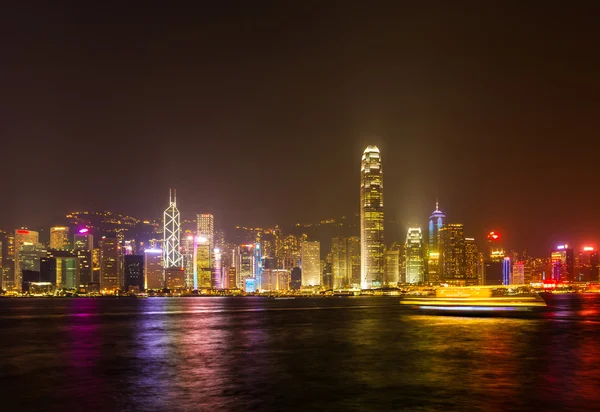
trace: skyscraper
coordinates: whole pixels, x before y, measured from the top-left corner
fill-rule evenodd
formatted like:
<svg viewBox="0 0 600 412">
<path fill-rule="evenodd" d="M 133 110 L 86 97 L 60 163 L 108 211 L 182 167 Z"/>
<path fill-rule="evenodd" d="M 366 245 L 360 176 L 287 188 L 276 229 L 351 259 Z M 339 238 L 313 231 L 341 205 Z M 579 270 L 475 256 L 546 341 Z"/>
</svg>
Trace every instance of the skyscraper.
<svg viewBox="0 0 600 412">
<path fill-rule="evenodd" d="M 341 289 L 347 287 L 349 284 L 347 272 L 348 266 L 347 239 L 341 237 L 336 237 L 332 239 L 332 271 L 333 289 Z"/>
<path fill-rule="evenodd" d="M 83 250 L 79 249 L 74 251 L 75 256 L 77 264 L 78 275 L 77 276 L 80 289 L 81 288 L 87 289 L 93 278 L 92 267 L 92 250 Z"/>
<path fill-rule="evenodd" d="M 319 241 L 303 241 L 301 244 L 301 258 L 302 280 L 302 287 L 311 286 L 319 286 L 321 282 L 320 246 Z"/>
<path fill-rule="evenodd" d="M 214 218 L 213 214 L 197 214 L 197 233 L 199 237 L 207 239 L 211 253 L 215 246 Z"/>
<path fill-rule="evenodd" d="M 560 282 L 569 281 L 569 282 L 573 281 L 574 267 L 574 256 L 573 249 L 566 245 L 559 245 L 556 249 L 552 251 L 551 255 L 552 277 L 555 281 Z"/>
<path fill-rule="evenodd" d="M 441 280 L 446 283 L 458 286 L 464 286 L 467 284 L 466 277 L 465 252 L 465 245 L 463 224 L 448 224 L 440 230 L 440 264 Z"/>
<path fill-rule="evenodd" d="M 50 227 L 50 240 L 49 245 L 50 249 L 69 249 L 69 227 L 60 226 L 58 227 Z"/>
<path fill-rule="evenodd" d="M 20 253 L 24 245 L 39 245 L 39 232 L 25 229 L 19 229 L 15 231 L 14 242 L 14 254 L 15 258 L 14 263 L 14 284 L 16 289 L 20 290 L 22 286 L 22 277 L 21 258 Z"/>
<path fill-rule="evenodd" d="M 140 255 L 124 255 L 124 290 L 127 292 L 132 291 L 143 291 L 145 287 L 144 270 L 144 256 Z"/>
<path fill-rule="evenodd" d="M 409 228 L 407 232 L 406 243 L 406 283 L 418 283 L 424 281 L 424 269 L 423 254 L 422 233 L 421 228 Z"/>
<path fill-rule="evenodd" d="M 90 233 L 88 228 L 79 229 L 78 233 L 74 234 L 74 238 L 73 249 L 76 250 L 93 250 L 94 245 L 93 242 L 93 235 Z"/>
<path fill-rule="evenodd" d="M 428 227 L 429 231 L 427 265 L 428 268 L 427 273 L 429 282 L 433 282 L 435 283 L 440 281 L 440 269 L 439 265 L 440 253 L 440 232 L 444 225 L 444 219 L 447 217 L 439 209 L 439 204 L 436 200 L 436 208 L 430 217 Z"/>
<path fill-rule="evenodd" d="M 479 284 L 479 251 L 476 243 L 474 238 L 465 238 L 465 277 L 467 286 L 473 286 Z"/>
<path fill-rule="evenodd" d="M 361 288 L 366 289 L 380 286 L 383 280 L 384 264 L 384 239 L 383 184 L 382 163 L 379 149 L 375 146 L 367 146 L 362 155 L 361 172 L 360 205 L 361 249 Z"/>
<path fill-rule="evenodd" d="M 525 264 L 523 261 L 519 261 L 514 263 L 512 273 L 511 280 L 510 284 L 515 284 L 517 285 L 526 283 L 525 282 Z"/>
<path fill-rule="evenodd" d="M 100 243 L 100 288 L 103 290 L 113 291 L 119 289 L 120 249 L 118 239 L 114 238 L 103 237 Z"/>
<path fill-rule="evenodd" d="M 600 280 L 598 274 L 599 274 L 598 265 L 598 254 L 592 246 L 587 246 L 579 253 L 578 260 L 577 269 L 576 273 L 577 273 L 575 281 L 583 282 L 596 281 Z"/>
<path fill-rule="evenodd" d="M 203 289 L 211 288 L 212 271 L 211 254 L 209 240 L 204 237 L 197 236 L 197 239 L 195 243 L 194 262 L 194 269 L 195 289 L 205 288 Z"/>
<path fill-rule="evenodd" d="M 145 249 L 144 254 L 144 262 L 145 290 L 162 290 L 165 286 L 164 275 L 162 263 L 162 250 L 158 249 Z"/>
<path fill-rule="evenodd" d="M 352 287 L 355 288 L 360 288 L 361 284 L 361 251 L 360 238 L 355 236 L 348 238 L 347 245 L 347 276 Z"/>
<path fill-rule="evenodd" d="M 399 271 L 400 267 L 400 251 L 398 250 L 387 249 L 384 253 L 385 270 L 384 273 L 384 285 L 394 287 L 400 282 L 400 275 Z"/>
<path fill-rule="evenodd" d="M 180 214 L 176 206 L 176 194 L 171 198 L 171 190 L 170 192 L 169 207 L 165 210 L 164 215 L 164 268 L 177 267 L 183 267 L 183 258 L 180 252 L 180 239 L 181 235 Z"/>
<path fill-rule="evenodd" d="M 503 285 L 510 285 L 511 283 L 512 275 L 512 271 L 511 258 L 509 257 L 504 257 L 503 260 L 503 267 L 502 271 L 503 277 Z"/>
</svg>

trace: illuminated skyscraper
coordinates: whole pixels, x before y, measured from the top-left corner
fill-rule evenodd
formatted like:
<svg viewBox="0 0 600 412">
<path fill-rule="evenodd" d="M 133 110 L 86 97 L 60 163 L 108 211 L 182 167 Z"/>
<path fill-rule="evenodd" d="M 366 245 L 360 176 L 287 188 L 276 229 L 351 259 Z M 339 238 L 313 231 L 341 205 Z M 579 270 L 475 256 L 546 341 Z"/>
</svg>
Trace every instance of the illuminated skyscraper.
<svg viewBox="0 0 600 412">
<path fill-rule="evenodd" d="M 195 244 L 194 239 L 195 237 L 191 231 L 187 230 L 184 234 L 181 242 L 182 246 L 181 251 L 183 259 L 185 276 L 186 288 L 190 289 L 194 289 L 194 246 Z"/>
<path fill-rule="evenodd" d="M 472 238 L 465 238 L 465 278 L 467 286 L 473 286 L 479 284 L 479 251 L 474 239 Z"/>
<path fill-rule="evenodd" d="M 361 288 L 366 289 L 380 286 L 383 280 L 384 266 L 384 244 L 383 179 L 381 158 L 379 149 L 375 146 L 368 146 L 364 151 L 362 156 L 361 171 L 360 210 L 361 240 Z"/>
<path fill-rule="evenodd" d="M 599 280 L 598 259 L 598 253 L 590 246 L 586 246 L 579 254 L 576 274 L 576 281 L 583 282 L 588 282 L 592 281 L 595 282 Z"/>
<path fill-rule="evenodd" d="M 14 242 L 14 254 L 15 258 L 14 263 L 14 284 L 16 289 L 21 290 L 22 284 L 22 277 L 21 258 L 20 253 L 24 245 L 39 245 L 39 232 L 25 229 L 19 229 L 15 231 Z"/>
<path fill-rule="evenodd" d="M 262 287 L 259 289 L 266 291 L 286 291 L 290 289 L 290 270 L 284 269 L 264 269 L 262 276 Z"/>
<path fill-rule="evenodd" d="M 523 261 L 519 261 L 514 263 L 512 273 L 511 280 L 511 284 L 519 285 L 525 283 L 525 264 Z"/>
<path fill-rule="evenodd" d="M 185 271 L 183 267 L 173 267 L 165 269 L 165 287 L 172 292 L 178 291 L 182 291 L 185 287 Z"/>
<path fill-rule="evenodd" d="M 74 236 L 73 250 L 93 250 L 93 235 L 90 233 L 88 228 L 81 228 Z"/>
<path fill-rule="evenodd" d="M 119 243 L 117 238 L 111 238 L 103 237 L 100 243 L 101 254 L 100 259 L 100 288 L 103 290 L 113 291 L 119 288 L 120 250 Z"/>
<path fill-rule="evenodd" d="M 253 272 L 253 276 L 256 281 L 257 290 L 261 289 L 261 278 L 263 269 L 262 264 L 262 250 L 260 242 L 256 242 L 254 246 Z"/>
<path fill-rule="evenodd" d="M 360 253 L 361 251 L 360 238 L 355 236 L 348 238 L 347 245 L 347 256 L 348 260 L 347 271 L 347 276 L 352 287 L 355 288 L 361 288 L 361 257 Z"/>
<path fill-rule="evenodd" d="M 207 238 L 198 236 L 195 244 L 194 263 L 195 261 L 194 268 L 195 289 L 206 289 L 211 288 L 212 270 L 211 253 L 209 241 Z"/>
<path fill-rule="evenodd" d="M 321 282 L 320 246 L 319 241 L 303 241 L 301 244 L 301 259 L 302 281 L 302 287 L 311 286 L 319 286 Z"/>
<path fill-rule="evenodd" d="M 428 281 L 435 283 L 440 281 L 440 269 L 439 265 L 440 253 L 440 232 L 444 225 L 444 219 L 447 217 L 439 209 L 439 204 L 436 200 L 436 208 L 430 217 L 428 227 L 429 231 L 428 248 L 428 254 L 427 258 L 428 264 Z"/>
<path fill-rule="evenodd" d="M 63 250 L 69 248 L 69 228 L 61 226 L 59 227 L 50 227 L 50 240 L 49 245 L 50 249 L 58 249 Z"/>
<path fill-rule="evenodd" d="M 156 290 L 161 290 L 165 287 L 164 274 L 162 262 L 162 250 L 158 249 L 146 249 L 144 252 L 144 261 L 145 289 Z"/>
<path fill-rule="evenodd" d="M 487 254 L 486 259 L 496 262 L 502 262 L 505 255 L 505 252 L 502 246 L 501 239 L 499 233 L 495 231 L 491 231 L 487 236 L 486 245 L 486 252 Z"/>
<path fill-rule="evenodd" d="M 224 289 L 224 275 L 222 263 L 222 251 L 218 248 L 214 248 L 212 255 L 212 266 L 211 287 L 215 289 Z"/>
<path fill-rule="evenodd" d="M 422 233 L 421 228 L 409 228 L 407 232 L 406 245 L 406 283 L 418 283 L 424 281 L 424 267 L 423 254 Z"/>
<path fill-rule="evenodd" d="M 566 245 L 559 245 L 551 254 L 551 261 L 552 279 L 558 282 L 573 281 L 574 267 L 574 254 L 572 248 L 565 244 Z"/>
<path fill-rule="evenodd" d="M 165 210 L 164 215 L 164 268 L 177 267 L 183 267 L 183 258 L 180 252 L 180 239 L 181 235 L 180 220 L 180 214 L 176 206 L 176 193 L 172 198 L 170 191 L 169 207 Z"/>
<path fill-rule="evenodd" d="M 126 292 L 133 291 L 139 292 L 144 290 L 145 286 L 144 269 L 144 256 L 140 255 L 126 255 L 124 258 L 124 289 Z"/>
<path fill-rule="evenodd" d="M 509 285 L 511 284 L 512 274 L 512 268 L 511 261 L 510 257 L 504 257 L 503 260 L 503 266 L 502 270 L 503 278 L 503 285 Z"/>
<path fill-rule="evenodd" d="M 332 238 L 332 247 L 331 251 L 332 255 L 332 273 L 333 289 L 341 289 L 347 287 L 349 284 L 347 272 L 348 266 L 347 239 L 341 237 Z"/>
<path fill-rule="evenodd" d="M 400 265 L 400 251 L 388 249 L 384 253 L 385 270 L 384 273 L 384 284 L 388 286 L 395 287 L 400 281 L 400 271 L 399 273 Z"/>
<path fill-rule="evenodd" d="M 77 276 L 79 287 L 84 289 L 88 287 L 89 283 L 91 283 L 93 278 L 92 265 L 92 250 L 83 250 L 79 249 L 73 251 L 76 258 L 78 274 Z"/>
<path fill-rule="evenodd" d="M 446 224 L 440 231 L 440 266 L 441 280 L 446 283 L 458 286 L 467 286 L 465 256 L 465 244 L 463 224 Z"/>
<path fill-rule="evenodd" d="M 247 245 L 242 245 L 235 250 L 234 257 L 234 263 L 236 268 L 237 282 L 238 288 L 244 289 L 245 285 L 245 280 L 253 278 L 254 262 L 254 244 L 249 244 Z"/>
<path fill-rule="evenodd" d="M 197 214 L 197 232 L 198 236 L 202 238 L 206 238 L 211 251 L 211 253 L 215 246 L 214 216 L 211 214 Z"/>
</svg>

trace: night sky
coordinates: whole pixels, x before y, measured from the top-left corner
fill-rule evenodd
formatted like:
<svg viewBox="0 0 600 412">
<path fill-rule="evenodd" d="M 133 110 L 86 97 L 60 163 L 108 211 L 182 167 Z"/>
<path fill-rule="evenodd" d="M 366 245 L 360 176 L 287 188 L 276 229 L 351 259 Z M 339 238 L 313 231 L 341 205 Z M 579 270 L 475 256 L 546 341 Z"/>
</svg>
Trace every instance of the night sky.
<svg viewBox="0 0 600 412">
<path fill-rule="evenodd" d="M 481 239 L 488 230 L 502 230 L 509 246 L 543 253 L 557 242 L 600 242 L 600 185 L 598 160 L 600 120 L 599 14 L 595 9 L 559 2 L 438 2 L 397 2 L 305 1 L 291 2 L 199 2 L 196 9 L 164 8 L 168 3 L 97 2 L 97 6 L 55 2 L 7 5 L 3 8 L 0 119 L 2 142 L 2 201 L 0 205 L 0 227 L 10 230 L 17 226 L 50 226 L 71 210 L 113 210 L 147 219 L 158 217 L 167 205 L 169 187 L 177 187 L 179 207 L 185 217 L 197 212 L 214 212 L 220 226 L 290 224 L 358 213 L 360 156 L 366 144 L 377 144 L 382 149 L 386 220 L 425 224 L 437 197 L 450 222 L 465 223 L 466 234 Z"/>
</svg>

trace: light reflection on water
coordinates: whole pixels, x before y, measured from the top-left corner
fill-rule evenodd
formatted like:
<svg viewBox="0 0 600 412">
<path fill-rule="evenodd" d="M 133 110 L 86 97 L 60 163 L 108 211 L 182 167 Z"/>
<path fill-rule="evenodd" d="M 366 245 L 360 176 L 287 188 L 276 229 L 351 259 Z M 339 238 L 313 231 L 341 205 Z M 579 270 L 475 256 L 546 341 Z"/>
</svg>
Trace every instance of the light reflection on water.
<svg viewBox="0 0 600 412">
<path fill-rule="evenodd" d="M 271 300 L 234 298 L 126 299 L 0 299 L 0 395 L 12 403 L 8 410 L 212 410 L 428 410 L 593 410 L 600 399 L 598 391 L 600 344 L 598 296 L 551 296 L 551 311 L 532 319 L 474 318 L 428 316 L 407 311 L 393 298 Z"/>
</svg>

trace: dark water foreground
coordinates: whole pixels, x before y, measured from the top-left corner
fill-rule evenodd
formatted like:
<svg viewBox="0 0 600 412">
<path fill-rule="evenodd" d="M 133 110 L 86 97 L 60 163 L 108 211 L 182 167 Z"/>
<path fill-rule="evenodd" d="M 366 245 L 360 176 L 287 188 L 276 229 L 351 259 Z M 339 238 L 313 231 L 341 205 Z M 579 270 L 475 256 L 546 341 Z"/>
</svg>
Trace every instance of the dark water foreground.
<svg viewBox="0 0 600 412">
<path fill-rule="evenodd" d="M 255 298 L 45 299 L 0 299 L 0 411 L 150 411 L 196 410 L 315 411 L 409 410 L 414 411 L 600 410 L 600 297 L 596 295 L 555 295 L 550 298 L 551 311 L 534 319 L 497 319 L 423 316 L 402 309 L 395 298 L 349 298 L 274 300 Z"/>
</svg>

